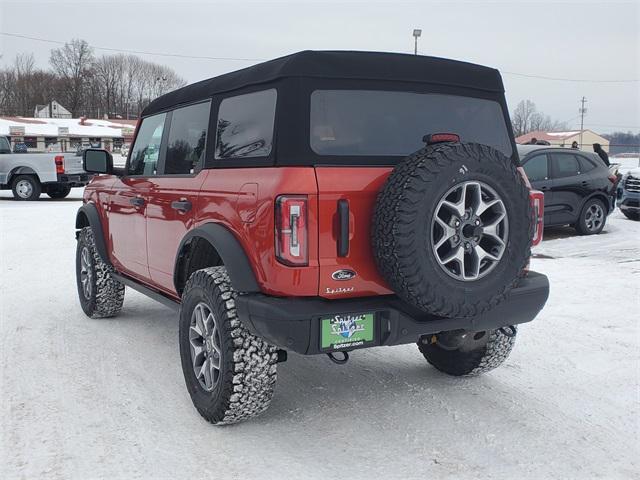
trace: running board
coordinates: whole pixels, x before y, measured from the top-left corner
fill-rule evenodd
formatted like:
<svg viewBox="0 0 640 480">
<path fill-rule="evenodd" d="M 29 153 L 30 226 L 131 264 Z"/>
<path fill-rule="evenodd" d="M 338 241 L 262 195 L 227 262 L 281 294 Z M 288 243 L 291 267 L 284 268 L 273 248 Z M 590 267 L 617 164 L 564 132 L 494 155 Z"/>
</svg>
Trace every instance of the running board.
<svg viewBox="0 0 640 480">
<path fill-rule="evenodd" d="M 157 301 L 170 308 L 176 310 L 180 310 L 180 303 L 158 291 L 145 286 L 134 280 L 117 273 L 111 273 L 112 277 L 121 283 L 135 290 L 152 299 Z"/>
</svg>

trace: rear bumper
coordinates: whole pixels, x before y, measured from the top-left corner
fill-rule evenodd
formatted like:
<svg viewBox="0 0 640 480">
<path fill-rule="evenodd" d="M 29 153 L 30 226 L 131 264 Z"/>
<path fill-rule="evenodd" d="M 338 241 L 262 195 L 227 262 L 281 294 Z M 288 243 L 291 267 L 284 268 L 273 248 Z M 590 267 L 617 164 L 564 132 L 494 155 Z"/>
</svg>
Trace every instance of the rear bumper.
<svg viewBox="0 0 640 480">
<path fill-rule="evenodd" d="M 72 187 L 81 187 L 87 185 L 93 176 L 93 175 L 85 173 L 81 173 L 77 174 L 57 174 L 57 182 L 49 182 L 52 183 L 63 184 Z"/>
<path fill-rule="evenodd" d="M 326 300 L 316 297 L 285 298 L 254 294 L 239 295 L 236 304 L 239 317 L 251 332 L 265 339 L 270 343 L 284 349 L 307 355 L 322 353 L 320 346 L 320 318 L 337 315 L 375 312 L 375 346 L 407 344 L 417 342 L 422 335 L 460 329 L 471 331 L 480 331 L 529 322 L 535 318 L 546 302 L 549 291 L 548 277 L 531 271 L 500 305 L 485 313 L 475 317 L 459 318 L 445 318 L 423 313 L 406 304 L 395 295 L 338 300 Z"/>
</svg>

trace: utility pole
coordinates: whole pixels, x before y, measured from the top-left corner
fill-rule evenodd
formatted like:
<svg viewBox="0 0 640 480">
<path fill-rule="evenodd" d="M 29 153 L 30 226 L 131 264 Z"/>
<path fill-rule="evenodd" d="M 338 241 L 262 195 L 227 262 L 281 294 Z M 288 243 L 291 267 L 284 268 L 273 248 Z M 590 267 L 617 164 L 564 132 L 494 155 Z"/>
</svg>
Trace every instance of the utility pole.
<svg viewBox="0 0 640 480">
<path fill-rule="evenodd" d="M 585 107 L 585 103 L 588 101 L 584 95 L 581 100 L 581 107 L 579 111 L 581 117 L 580 138 L 580 149 L 582 149 L 583 136 L 584 122 L 584 117 L 587 111 Z"/>
</svg>

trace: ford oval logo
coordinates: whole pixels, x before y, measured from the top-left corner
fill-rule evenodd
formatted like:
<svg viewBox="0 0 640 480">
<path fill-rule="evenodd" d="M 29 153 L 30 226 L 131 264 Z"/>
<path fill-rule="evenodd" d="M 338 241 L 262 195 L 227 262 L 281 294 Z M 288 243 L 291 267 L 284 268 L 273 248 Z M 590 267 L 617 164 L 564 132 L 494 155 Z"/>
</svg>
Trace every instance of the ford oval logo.
<svg viewBox="0 0 640 480">
<path fill-rule="evenodd" d="M 340 281 L 344 281 L 352 279 L 357 275 L 355 271 L 350 270 L 346 269 L 344 269 L 333 272 L 332 277 L 335 280 Z"/>
</svg>

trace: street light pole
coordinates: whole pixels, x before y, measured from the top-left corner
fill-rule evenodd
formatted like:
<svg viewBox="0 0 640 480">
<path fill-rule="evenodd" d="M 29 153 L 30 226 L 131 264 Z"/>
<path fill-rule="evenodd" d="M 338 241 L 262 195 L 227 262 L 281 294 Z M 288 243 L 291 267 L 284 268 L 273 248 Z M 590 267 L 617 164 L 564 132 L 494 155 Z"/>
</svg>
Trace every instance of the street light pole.
<svg viewBox="0 0 640 480">
<path fill-rule="evenodd" d="M 420 37 L 422 32 L 422 30 L 420 29 L 415 29 L 413 30 L 414 44 L 414 55 L 417 55 L 417 49 L 418 37 Z"/>
</svg>

